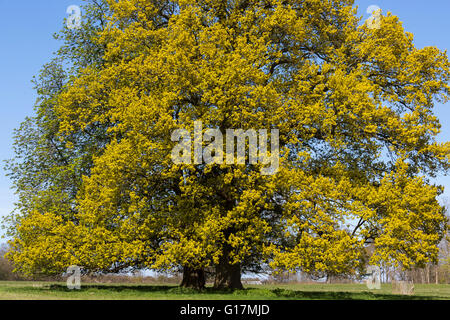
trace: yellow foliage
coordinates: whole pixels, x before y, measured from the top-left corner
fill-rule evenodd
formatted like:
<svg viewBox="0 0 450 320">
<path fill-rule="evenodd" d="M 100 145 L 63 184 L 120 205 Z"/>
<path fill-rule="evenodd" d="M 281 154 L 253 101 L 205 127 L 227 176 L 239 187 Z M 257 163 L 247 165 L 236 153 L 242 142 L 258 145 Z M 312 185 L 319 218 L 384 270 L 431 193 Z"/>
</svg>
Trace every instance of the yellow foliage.
<svg viewBox="0 0 450 320">
<path fill-rule="evenodd" d="M 80 213 L 77 225 L 65 223 L 55 214 L 30 214 L 19 226 L 20 237 L 13 241 L 13 259 L 25 270 L 49 268 L 78 264 L 94 270 L 108 269 L 113 265 L 135 265 L 165 269 L 180 266 L 205 267 L 217 264 L 224 254 L 231 263 L 267 262 L 275 269 L 302 269 L 308 272 L 353 273 L 360 264 L 364 245 L 373 241 L 376 248 L 372 263 L 393 262 L 406 268 L 433 260 L 445 225 L 443 211 L 436 199 L 441 189 L 430 184 L 426 176 L 448 168 L 450 147 L 434 140 L 441 126 L 432 111 L 434 99 L 448 100 L 449 63 L 446 54 L 435 48 L 415 49 L 412 35 L 405 32 L 397 17 L 388 14 L 382 18 L 381 29 L 371 30 L 361 24 L 350 1 L 282 1 L 278 0 L 256 1 L 183 0 L 175 1 L 110 0 L 112 13 L 98 39 L 107 49 L 102 68 L 88 68 L 68 85 L 58 98 L 57 111 L 62 123 L 61 134 L 70 133 L 98 124 L 108 124 L 113 139 L 99 156 L 78 197 Z M 209 128 L 279 129 L 281 149 L 280 171 L 274 176 L 262 176 L 257 165 L 233 166 L 176 165 L 171 161 L 170 152 L 174 144 L 169 138 L 174 129 L 184 128 L 192 131 L 196 119 Z"/>
</svg>

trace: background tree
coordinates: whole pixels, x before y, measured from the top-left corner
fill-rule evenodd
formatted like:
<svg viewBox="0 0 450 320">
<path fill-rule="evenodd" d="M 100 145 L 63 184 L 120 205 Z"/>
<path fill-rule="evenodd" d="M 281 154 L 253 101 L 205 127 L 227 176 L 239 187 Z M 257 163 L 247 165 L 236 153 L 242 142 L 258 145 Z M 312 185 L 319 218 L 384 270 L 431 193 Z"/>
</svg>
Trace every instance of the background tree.
<svg viewBox="0 0 450 320">
<path fill-rule="evenodd" d="M 1 245 L 0 248 L 0 279 L 1 281 L 5 281 L 10 280 L 8 281 L 20 279 L 19 278 L 19 276 L 13 272 L 14 268 L 13 265 L 10 261 L 5 258 L 5 255 L 7 251 L 7 249 L 5 245 Z"/>
<path fill-rule="evenodd" d="M 107 128 L 108 141 L 98 154 L 93 153 L 93 166 L 83 177 L 81 189 L 76 194 L 76 220 L 64 219 L 59 212 L 31 211 L 18 225 L 10 257 L 24 270 L 37 270 L 45 263 L 49 270 L 61 270 L 69 264 L 77 264 L 94 271 L 116 271 L 133 266 L 170 270 L 181 266 L 202 283 L 203 268 L 215 267 L 215 288 L 241 288 L 241 272 L 267 262 L 275 270 L 302 270 L 309 273 L 356 273 L 365 244 L 372 243 L 376 247 L 370 263 L 389 263 L 407 269 L 436 260 L 440 241 L 446 229 L 444 210 L 436 200 L 443 188 L 431 184 L 428 178 L 448 170 L 450 143 L 436 143 L 440 125 L 432 110 L 435 100 L 447 101 L 449 94 L 449 64 L 446 54 L 433 47 L 415 49 L 412 35 L 404 31 L 398 18 L 388 13 L 382 20 L 379 30 L 362 25 L 351 0 L 255 1 L 243 0 L 157 1 L 132 0 L 128 1 L 109 1 L 104 21 L 108 22 L 95 39 L 105 49 L 101 66 L 90 62 L 68 83 L 57 97 L 55 107 L 60 137 L 66 138 L 90 128 Z M 261 165 L 174 164 L 171 158 L 173 130 L 183 128 L 193 131 L 195 121 L 202 121 L 204 129 L 279 129 L 281 154 L 279 171 L 273 175 L 261 175 Z"/>
</svg>

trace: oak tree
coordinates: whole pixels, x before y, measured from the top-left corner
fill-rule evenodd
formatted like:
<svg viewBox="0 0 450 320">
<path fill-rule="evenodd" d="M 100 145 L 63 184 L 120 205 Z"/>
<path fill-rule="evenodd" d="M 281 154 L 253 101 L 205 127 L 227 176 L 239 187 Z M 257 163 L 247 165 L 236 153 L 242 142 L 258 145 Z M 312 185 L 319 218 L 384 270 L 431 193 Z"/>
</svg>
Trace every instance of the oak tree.
<svg viewBox="0 0 450 320">
<path fill-rule="evenodd" d="M 215 288 L 241 288 L 241 272 L 267 265 L 272 269 L 332 274 L 356 272 L 366 245 L 372 243 L 375 249 L 370 263 L 390 263 L 406 269 L 436 260 L 440 241 L 446 229 L 445 212 L 436 199 L 443 189 L 429 180 L 449 168 L 450 143 L 437 143 L 441 124 L 432 111 L 436 101 L 446 102 L 449 97 L 449 63 L 446 53 L 434 47 L 415 48 L 412 34 L 405 31 L 397 17 L 389 13 L 381 17 L 379 28 L 368 27 L 358 16 L 352 0 L 178 0 L 174 1 L 148 0 L 109 1 L 104 18 L 106 25 L 95 36 L 96 45 L 104 49 L 101 65 L 89 62 L 69 81 L 55 98 L 55 115 L 58 120 L 58 135 L 63 141 L 75 133 L 103 127 L 109 139 L 100 152 L 92 154 L 92 167 L 83 177 L 81 186 L 77 189 L 75 219 L 64 219 L 62 212 L 31 210 L 17 224 L 10 256 L 22 270 L 31 272 L 44 268 L 60 271 L 72 263 L 93 271 L 117 271 L 134 266 L 168 270 L 184 268 L 187 286 L 201 287 L 204 283 L 203 269 L 215 268 Z M 170 154 L 175 144 L 170 138 L 175 129 L 185 129 L 192 133 L 195 121 L 201 121 L 204 129 L 219 129 L 224 135 L 227 129 L 278 129 L 280 148 L 279 170 L 272 175 L 261 175 L 262 164 L 175 164 Z"/>
</svg>

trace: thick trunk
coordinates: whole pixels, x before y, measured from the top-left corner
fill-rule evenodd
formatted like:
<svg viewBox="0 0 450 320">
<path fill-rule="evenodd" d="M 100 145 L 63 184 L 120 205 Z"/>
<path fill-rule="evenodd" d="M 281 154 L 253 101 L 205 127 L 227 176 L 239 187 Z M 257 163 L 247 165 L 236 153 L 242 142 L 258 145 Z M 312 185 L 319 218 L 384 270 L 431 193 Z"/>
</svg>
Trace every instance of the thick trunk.
<svg viewBox="0 0 450 320">
<path fill-rule="evenodd" d="M 222 254 L 219 259 L 219 263 L 215 267 L 215 275 L 214 288 L 219 289 L 244 289 L 241 281 L 241 266 L 239 263 L 235 264 L 231 264 L 230 254 L 232 250 L 232 248 L 228 243 L 224 243 L 222 249 Z M 227 210 L 232 210 L 234 206 L 234 201 L 231 199 L 227 199 L 226 206 Z M 234 228 L 231 227 L 224 232 L 225 238 L 229 238 L 229 236 L 235 232 Z M 225 199 L 227 197 L 225 191 Z"/>
<path fill-rule="evenodd" d="M 225 249 L 224 253 L 220 259 L 218 264 L 215 269 L 215 278 L 214 287 L 218 289 L 244 289 L 241 281 L 241 264 L 233 264 L 235 265 L 230 264 L 228 253 L 229 251 Z"/>
<path fill-rule="evenodd" d="M 188 267 L 184 267 L 183 272 L 183 279 L 181 285 L 183 287 L 187 288 L 191 288 L 200 290 L 205 288 L 205 285 L 206 281 L 204 269 L 196 269 Z"/>
<path fill-rule="evenodd" d="M 240 264 L 231 265 L 227 264 L 225 265 L 216 265 L 216 273 L 215 278 L 214 287 L 218 289 L 244 289 L 241 280 L 241 273 Z"/>
</svg>

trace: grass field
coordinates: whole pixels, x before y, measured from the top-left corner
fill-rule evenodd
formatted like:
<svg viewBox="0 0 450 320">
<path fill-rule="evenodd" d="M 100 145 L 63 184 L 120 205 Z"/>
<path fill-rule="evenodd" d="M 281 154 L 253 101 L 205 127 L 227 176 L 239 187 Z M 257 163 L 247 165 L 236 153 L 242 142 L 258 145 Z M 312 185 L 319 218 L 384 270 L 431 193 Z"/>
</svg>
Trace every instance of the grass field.
<svg viewBox="0 0 450 320">
<path fill-rule="evenodd" d="M 91 300 L 184 300 L 274 300 L 284 299 L 305 300 L 380 300 L 427 299 L 450 300 L 450 285 L 415 285 L 415 294 L 411 296 L 394 295 L 390 284 L 383 285 L 381 290 L 369 291 L 365 285 L 361 284 L 300 284 L 247 286 L 245 290 L 225 291 L 219 291 L 208 288 L 201 292 L 182 288 L 172 285 L 97 284 L 82 284 L 81 290 L 68 290 L 65 283 L 19 282 L 0 282 L 0 300 L 70 300 L 74 299 Z"/>
</svg>

